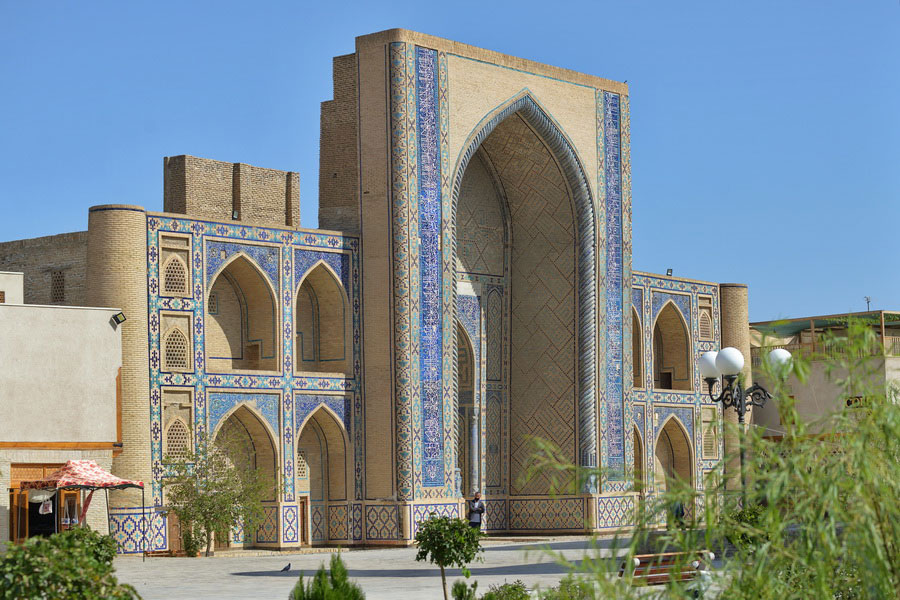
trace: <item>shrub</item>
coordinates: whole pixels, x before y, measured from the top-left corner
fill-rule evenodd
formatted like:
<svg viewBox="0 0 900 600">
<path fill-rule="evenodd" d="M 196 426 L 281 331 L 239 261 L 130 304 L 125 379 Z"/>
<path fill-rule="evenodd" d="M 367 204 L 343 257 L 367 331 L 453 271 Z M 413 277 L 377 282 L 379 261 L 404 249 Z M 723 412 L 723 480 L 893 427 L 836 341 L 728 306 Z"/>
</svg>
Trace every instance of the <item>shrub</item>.
<svg viewBox="0 0 900 600">
<path fill-rule="evenodd" d="M 470 587 L 464 580 L 458 580 L 454 582 L 451 590 L 451 594 L 454 600 L 477 600 L 477 582 L 473 581 Z"/>
<path fill-rule="evenodd" d="M 529 600 L 530 596 L 525 584 L 522 581 L 518 580 L 512 583 L 505 583 L 501 585 L 494 585 L 490 586 L 488 592 L 482 596 L 482 600 Z"/>
<path fill-rule="evenodd" d="M 323 563 L 312 578 L 306 584 L 302 575 L 289 596 L 289 600 L 364 600 L 365 596 L 359 585 L 349 580 L 347 569 L 339 555 L 333 554 L 330 561 L 330 570 L 326 571 Z"/>
<path fill-rule="evenodd" d="M 129 600 L 139 598 L 135 590 L 129 585 L 117 583 L 112 564 L 116 551 L 116 543 L 112 537 L 102 535 L 81 526 L 47 537 L 33 537 L 18 545 L 10 545 L 6 554 L 0 558 L 0 600 L 38 599 L 97 600 Z"/>
</svg>

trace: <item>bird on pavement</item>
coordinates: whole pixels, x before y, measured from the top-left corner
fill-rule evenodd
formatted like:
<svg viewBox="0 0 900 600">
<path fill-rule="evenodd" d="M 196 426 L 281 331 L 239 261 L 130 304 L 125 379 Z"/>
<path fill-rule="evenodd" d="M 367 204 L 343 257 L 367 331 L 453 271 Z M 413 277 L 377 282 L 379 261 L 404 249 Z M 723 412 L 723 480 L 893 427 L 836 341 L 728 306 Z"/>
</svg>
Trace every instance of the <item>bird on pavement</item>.
<svg viewBox="0 0 900 600">
<path fill-rule="evenodd" d="M 285 572 L 289 571 L 291 567 L 291 563 L 289 563 L 283 568 L 282 568 L 280 572 Z"/>
</svg>

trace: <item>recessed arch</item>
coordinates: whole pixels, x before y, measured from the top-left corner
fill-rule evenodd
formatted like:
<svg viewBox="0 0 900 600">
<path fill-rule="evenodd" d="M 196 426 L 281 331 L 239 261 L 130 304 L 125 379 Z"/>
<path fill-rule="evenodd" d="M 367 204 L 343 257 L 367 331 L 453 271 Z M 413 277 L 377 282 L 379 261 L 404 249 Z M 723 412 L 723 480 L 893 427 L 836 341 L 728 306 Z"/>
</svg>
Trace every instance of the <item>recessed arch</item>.
<svg viewBox="0 0 900 600">
<path fill-rule="evenodd" d="M 298 429 L 297 444 L 298 461 L 304 461 L 307 473 L 305 477 L 299 477 L 296 484 L 298 492 L 308 498 L 313 520 L 309 538 L 315 543 L 323 543 L 330 539 L 332 528 L 327 524 L 330 507 L 334 505 L 345 505 L 348 499 L 348 458 L 351 454 L 348 434 L 338 416 L 325 405 L 321 404 L 308 415 Z"/>
<path fill-rule="evenodd" d="M 468 496 L 479 487 L 478 467 L 480 463 L 480 454 L 478 450 L 479 434 L 480 430 L 476 410 L 476 388 L 479 379 L 472 340 L 462 323 L 456 320 L 457 382 L 457 419 L 458 419 L 456 447 L 457 457 L 457 465 L 460 471 L 461 481 L 461 493 Z"/>
<path fill-rule="evenodd" d="M 294 362 L 297 371 L 352 373 L 353 367 L 349 298 L 336 272 L 324 261 L 320 260 L 310 267 L 297 284 L 294 309 L 295 327 Z"/>
<path fill-rule="evenodd" d="M 653 385 L 655 389 L 689 391 L 693 389 L 690 328 L 684 315 L 674 302 L 668 300 L 659 311 L 654 322 L 652 337 L 653 361 Z"/>
<path fill-rule="evenodd" d="M 684 425 L 675 414 L 668 416 L 660 428 L 656 439 L 654 453 L 654 478 L 657 489 L 666 490 L 672 480 L 677 480 L 686 485 L 693 486 L 693 447 L 691 443 L 690 435 Z"/>
<path fill-rule="evenodd" d="M 279 367 L 278 304 L 276 300 L 277 294 L 267 276 L 251 257 L 240 251 L 232 256 L 220 268 L 211 281 L 204 304 L 206 312 L 206 344 L 208 364 L 211 371 L 220 372 L 255 370 L 276 371 Z M 210 297 L 215 297 L 214 310 L 210 310 Z"/>
<path fill-rule="evenodd" d="M 573 430 L 562 446 L 573 461 L 583 466 L 597 466 L 595 377 L 596 287 L 596 217 L 593 200 L 582 163 L 564 131 L 526 89 L 520 94 L 492 110 L 469 135 L 455 166 L 451 201 L 452 211 L 451 243 L 453 264 L 458 265 L 457 216 L 463 179 L 476 152 L 485 153 L 508 203 L 511 260 L 510 309 L 511 336 L 510 411 L 511 418 L 510 481 L 518 480 L 530 459 L 526 443 L 517 442 L 534 433 L 528 429 L 541 420 L 541 410 L 557 411 Z M 521 190 L 546 188 L 546 182 L 522 180 L 538 175 L 526 169 L 510 169 L 508 159 L 516 160 L 512 153 L 504 157 L 498 145 L 515 128 L 538 140 L 549 161 L 546 168 L 558 170 L 560 185 L 553 190 L 556 214 L 546 219 L 530 219 L 527 213 L 543 206 L 539 201 L 524 204 L 522 192 L 516 199 L 516 184 Z M 529 243 L 527 232 L 522 226 L 527 222 L 537 223 L 537 227 L 556 227 L 552 234 L 564 231 L 549 254 L 548 262 L 532 261 L 528 251 L 538 246 Z M 566 303 L 569 307 L 557 313 L 560 326 L 551 334 L 525 335 L 528 325 L 537 322 L 530 317 L 547 307 L 538 305 L 544 300 L 542 295 L 555 295 L 556 307 Z M 522 284 L 529 274 L 515 272 L 527 265 L 537 265 L 531 280 L 550 287 L 536 296 Z M 538 477 L 513 493 L 543 493 L 549 490 L 550 482 Z M 523 350 L 527 339 L 539 340 L 540 347 L 532 349 L 531 356 L 539 359 L 534 365 L 523 362 L 528 353 Z M 549 261 L 559 256 L 571 264 L 571 273 L 551 270 Z M 536 400 L 544 387 L 558 395 L 544 407 Z M 449 310 L 455 313 L 457 288 L 454 284 Z M 552 232 L 538 231 L 538 237 Z M 532 374 L 540 380 L 535 386 Z"/>
<path fill-rule="evenodd" d="M 633 388 L 641 388 L 645 387 L 644 381 L 643 348 L 643 334 L 641 324 L 641 320 L 636 308 L 632 306 L 632 352 Z"/>
<path fill-rule="evenodd" d="M 633 426 L 633 483 L 635 492 L 643 493 L 645 485 L 644 462 L 645 462 L 644 451 L 644 446 L 642 437 L 638 427 L 635 423 Z"/>
</svg>

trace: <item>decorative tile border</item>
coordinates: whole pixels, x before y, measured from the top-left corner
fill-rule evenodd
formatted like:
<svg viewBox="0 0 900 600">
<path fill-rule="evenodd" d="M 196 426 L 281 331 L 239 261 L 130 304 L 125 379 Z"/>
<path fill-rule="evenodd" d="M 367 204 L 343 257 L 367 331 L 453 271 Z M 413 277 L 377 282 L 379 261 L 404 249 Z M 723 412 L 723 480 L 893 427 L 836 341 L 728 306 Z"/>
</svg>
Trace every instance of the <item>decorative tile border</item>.
<svg viewBox="0 0 900 600">
<path fill-rule="evenodd" d="M 144 551 L 145 545 L 144 533 L 145 523 L 150 525 L 146 538 L 146 548 L 154 551 L 168 549 L 167 528 L 167 519 L 165 514 L 156 511 L 154 506 L 146 506 L 142 512 L 141 507 L 129 508 L 110 508 L 109 515 L 109 533 L 115 540 L 117 544 L 117 552 L 123 554 L 138 554 Z"/>
<path fill-rule="evenodd" d="M 390 505 L 365 505 L 365 527 L 367 540 L 381 541 L 400 540 L 400 521 L 399 506 L 395 504 Z"/>
</svg>

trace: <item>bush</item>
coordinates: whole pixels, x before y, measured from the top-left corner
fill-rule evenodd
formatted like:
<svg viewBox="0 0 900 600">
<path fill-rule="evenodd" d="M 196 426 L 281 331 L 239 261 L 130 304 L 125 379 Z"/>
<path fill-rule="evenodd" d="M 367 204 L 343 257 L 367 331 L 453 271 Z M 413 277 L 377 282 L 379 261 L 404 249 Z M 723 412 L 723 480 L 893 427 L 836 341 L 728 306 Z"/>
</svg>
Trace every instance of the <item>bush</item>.
<svg viewBox="0 0 900 600">
<path fill-rule="evenodd" d="M 359 585 L 350 581 L 346 567 L 338 554 L 333 554 L 330 563 L 330 570 L 326 571 L 323 563 L 312 578 L 306 584 L 302 575 L 289 596 L 289 600 L 364 600 L 365 596 Z"/>
<path fill-rule="evenodd" d="M 201 541 L 198 537 L 194 535 L 192 527 L 190 523 L 183 523 L 181 527 L 181 531 L 183 547 L 186 556 L 191 557 L 196 557 L 201 549 Z"/>
<path fill-rule="evenodd" d="M 112 536 L 105 536 L 82 527 L 77 527 L 48 537 L 30 538 L 20 545 L 10 545 L 6 554 L 0 558 L 0 600 L 38 599 L 97 600 L 128 600 L 140 598 L 130 585 L 117 583 L 112 564 L 116 551 L 116 544 Z"/>
<path fill-rule="evenodd" d="M 438 517 L 432 514 L 431 518 L 421 522 L 415 539 L 418 549 L 416 561 L 428 560 L 440 567 L 444 598 L 448 600 L 445 568 L 450 567 L 459 567 L 467 579 L 470 574 L 467 564 L 474 560 L 482 550 L 480 540 L 483 535 L 480 530 L 472 527 L 460 518 Z"/>
<path fill-rule="evenodd" d="M 452 598 L 455 600 L 477 600 L 477 582 L 473 581 L 470 587 L 464 580 L 456 580 L 453 585 L 451 591 Z"/>
<path fill-rule="evenodd" d="M 482 600 L 529 600 L 530 596 L 526 587 L 522 581 L 518 580 L 512 583 L 505 583 L 501 585 L 491 585 L 487 593 L 482 596 Z"/>
<path fill-rule="evenodd" d="M 598 597 L 594 584 L 590 581 L 571 575 L 569 575 L 562 579 L 557 587 L 551 588 L 541 594 L 540 597 L 543 600 L 592 600 Z"/>
<path fill-rule="evenodd" d="M 756 548 L 769 540 L 769 536 L 761 528 L 761 518 L 763 514 L 763 507 L 757 504 L 753 504 L 741 509 L 732 511 L 727 517 L 729 524 L 723 527 L 728 540 L 734 546 L 752 554 Z"/>
</svg>

